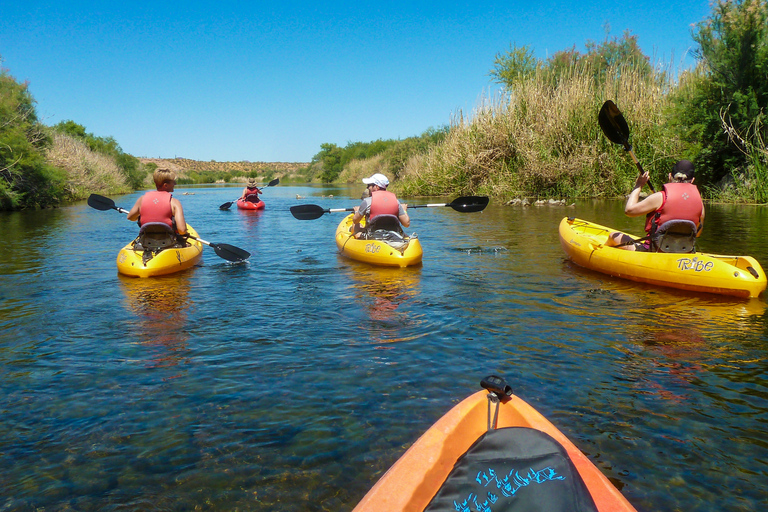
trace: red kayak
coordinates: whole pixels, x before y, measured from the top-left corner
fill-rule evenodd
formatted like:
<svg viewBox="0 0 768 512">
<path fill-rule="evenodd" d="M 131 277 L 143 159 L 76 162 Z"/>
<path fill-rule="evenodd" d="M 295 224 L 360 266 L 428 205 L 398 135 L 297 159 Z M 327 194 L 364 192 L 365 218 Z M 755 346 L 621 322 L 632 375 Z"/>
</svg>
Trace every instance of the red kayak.
<svg viewBox="0 0 768 512">
<path fill-rule="evenodd" d="M 263 200 L 256 203 L 244 200 L 240 199 L 242 200 L 237 200 L 236 204 L 238 209 L 249 210 L 261 210 L 265 208 L 265 204 Z"/>
</svg>

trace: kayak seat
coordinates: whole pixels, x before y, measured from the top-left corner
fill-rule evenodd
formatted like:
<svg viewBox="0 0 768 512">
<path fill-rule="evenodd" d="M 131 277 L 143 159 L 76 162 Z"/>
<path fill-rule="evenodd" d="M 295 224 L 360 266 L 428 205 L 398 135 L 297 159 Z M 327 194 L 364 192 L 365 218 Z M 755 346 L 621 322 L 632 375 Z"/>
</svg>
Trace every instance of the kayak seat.
<svg viewBox="0 0 768 512">
<path fill-rule="evenodd" d="M 695 244 L 697 229 L 696 224 L 689 220 L 670 220 L 659 226 L 651 237 L 651 241 L 654 252 L 673 253 L 691 253 L 695 252 Z"/>
<path fill-rule="evenodd" d="M 391 231 L 402 234 L 401 224 L 398 217 L 394 215 L 380 214 L 368 223 L 368 230 L 372 232 L 380 230 Z"/>
<path fill-rule="evenodd" d="M 164 223 L 145 223 L 140 229 L 137 241 L 134 245 L 134 250 L 154 251 L 158 251 L 179 245 L 176 234 L 173 229 Z"/>
<path fill-rule="evenodd" d="M 245 200 L 249 202 L 256 203 L 260 202 L 260 200 L 258 194 L 248 194 L 247 196 L 246 194 Z"/>
<path fill-rule="evenodd" d="M 393 248 L 402 252 L 408 247 L 410 241 L 402 230 L 400 222 L 397 216 L 382 214 L 375 217 L 367 226 L 363 236 L 364 239 L 381 241 L 386 243 Z"/>
<path fill-rule="evenodd" d="M 562 445 L 546 433 L 528 427 L 507 427 L 488 431 L 479 438 L 457 462 L 447 478 L 424 511 L 468 511 L 489 510 L 496 512 L 544 511 L 549 512 L 597 512 L 597 508 L 586 485 Z"/>
</svg>

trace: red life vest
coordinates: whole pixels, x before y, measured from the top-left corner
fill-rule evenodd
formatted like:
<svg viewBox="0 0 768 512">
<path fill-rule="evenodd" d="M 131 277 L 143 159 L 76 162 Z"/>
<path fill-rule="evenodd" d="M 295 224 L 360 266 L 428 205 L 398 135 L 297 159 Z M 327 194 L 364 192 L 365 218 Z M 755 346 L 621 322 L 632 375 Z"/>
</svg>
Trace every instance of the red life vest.
<svg viewBox="0 0 768 512">
<path fill-rule="evenodd" d="M 371 205 L 369 215 L 369 220 L 373 220 L 377 215 L 391 215 L 398 216 L 399 212 L 399 202 L 395 194 L 384 190 L 380 190 L 372 193 L 371 200 Z"/>
<path fill-rule="evenodd" d="M 143 197 L 140 209 L 140 226 L 151 222 L 158 223 L 164 223 L 173 229 L 173 215 L 171 205 L 172 194 L 164 191 L 148 191 Z"/>
<path fill-rule="evenodd" d="M 245 196 L 245 200 L 251 202 L 256 203 L 260 201 L 258 194 L 261 193 L 260 189 L 257 187 L 246 187 L 247 191 Z"/>
<path fill-rule="evenodd" d="M 647 214 L 645 230 L 650 234 L 652 230 L 670 220 L 678 219 L 691 221 L 699 227 L 703 210 L 703 203 L 699 192 L 696 186 L 690 183 L 669 183 L 664 185 L 662 190 L 663 200 L 662 206 L 654 212 Z"/>
</svg>

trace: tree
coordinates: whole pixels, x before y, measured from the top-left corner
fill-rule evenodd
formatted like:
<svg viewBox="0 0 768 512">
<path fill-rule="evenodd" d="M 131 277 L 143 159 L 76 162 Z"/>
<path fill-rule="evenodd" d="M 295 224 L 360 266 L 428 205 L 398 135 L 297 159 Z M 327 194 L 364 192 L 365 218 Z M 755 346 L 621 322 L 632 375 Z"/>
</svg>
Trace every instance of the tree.
<svg viewBox="0 0 768 512">
<path fill-rule="evenodd" d="M 700 62 L 700 66 L 682 79 L 688 83 L 675 94 L 674 122 L 691 143 L 701 145 L 697 159 L 697 177 L 708 183 L 714 183 L 735 170 L 749 166 L 748 157 L 732 142 L 723 128 L 723 118 L 728 118 L 733 129 L 746 134 L 753 126 L 762 126 L 762 133 L 758 134 L 763 140 L 768 139 L 766 116 L 768 112 L 768 7 L 765 0 L 718 0 L 710 17 L 697 24 L 693 37 L 698 46 L 695 53 Z"/>
<path fill-rule="evenodd" d="M 341 160 L 342 156 L 342 149 L 334 143 L 323 143 L 321 146 L 321 151 L 313 158 L 313 162 L 317 161 L 321 163 L 322 169 L 320 176 L 321 180 L 326 183 L 331 183 L 337 179 L 343 168 Z"/>
<path fill-rule="evenodd" d="M 519 47 L 511 45 L 509 50 L 506 54 L 498 53 L 494 61 L 494 68 L 488 73 L 496 82 L 501 84 L 509 89 L 513 88 L 515 84 L 528 79 L 534 75 L 541 62 L 535 56 L 532 49 L 528 46 Z"/>
<path fill-rule="evenodd" d="M 512 89 L 517 84 L 533 77 L 537 72 L 541 72 L 545 81 L 553 87 L 556 87 L 560 79 L 573 73 L 575 69 L 592 74 L 597 82 L 602 81 L 608 69 L 627 67 L 640 72 L 643 77 L 653 72 L 648 57 L 643 54 L 638 44 L 637 37 L 626 30 L 620 38 L 606 36 L 605 40 L 599 44 L 589 40 L 586 44 L 587 53 L 581 54 L 575 47 L 555 53 L 544 62 L 538 60 L 529 46 L 520 47 L 512 46 L 506 54 L 497 54 L 490 76 L 508 89 Z"/>
<path fill-rule="evenodd" d="M 27 84 L 20 84 L 4 69 L 0 69 L 0 209 L 7 210 L 28 207 L 57 205 L 63 193 L 65 183 L 63 173 L 48 164 L 43 153 L 50 140 L 38 119 L 34 106 L 34 101 L 28 90 Z"/>
</svg>

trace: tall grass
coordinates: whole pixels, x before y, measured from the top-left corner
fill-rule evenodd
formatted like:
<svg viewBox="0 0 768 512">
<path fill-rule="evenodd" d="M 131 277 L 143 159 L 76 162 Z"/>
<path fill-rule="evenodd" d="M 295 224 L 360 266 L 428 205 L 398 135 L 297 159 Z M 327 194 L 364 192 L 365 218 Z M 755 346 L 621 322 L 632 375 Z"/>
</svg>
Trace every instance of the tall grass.
<svg viewBox="0 0 768 512">
<path fill-rule="evenodd" d="M 53 165 L 65 171 L 67 175 L 66 193 L 72 199 L 83 199 L 93 192 L 108 194 L 128 193 L 132 190 L 127 183 L 125 174 L 116 163 L 114 158 L 104 154 L 92 151 L 88 147 L 85 142 L 69 135 L 54 131 L 52 135 L 52 143 L 47 152 L 47 159 Z"/>
<path fill-rule="evenodd" d="M 768 203 L 768 150 L 763 135 L 765 131 L 760 117 L 758 117 L 744 135 L 735 129 L 730 119 L 721 111 L 721 118 L 723 129 L 733 143 L 747 156 L 748 164 L 745 168 L 731 171 L 731 175 L 727 186 L 720 187 L 712 193 L 714 199 L 726 202 Z"/>
<path fill-rule="evenodd" d="M 644 74 L 625 68 L 611 68 L 598 82 L 586 64 L 576 64 L 562 72 L 553 86 L 552 76 L 541 70 L 516 85 L 514 89 L 492 98 L 483 98 L 470 118 L 459 111 L 451 121 L 450 129 L 443 143 L 434 145 L 427 153 L 413 157 L 406 163 L 398 189 L 403 195 L 450 195 L 483 193 L 499 198 L 522 196 L 547 197 L 613 197 L 625 195 L 631 188 L 637 173 L 636 167 L 620 146 L 613 145 L 602 134 L 597 121 L 597 114 L 606 99 L 614 100 L 628 121 L 635 152 L 656 183 L 662 183 L 682 149 L 680 142 L 661 124 L 670 84 L 665 73 Z"/>
</svg>

